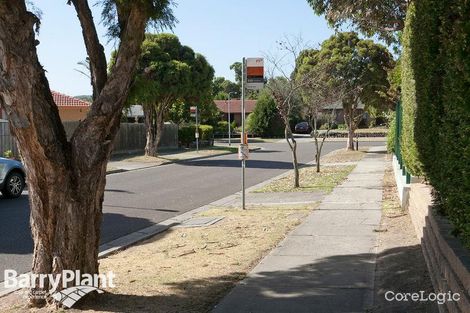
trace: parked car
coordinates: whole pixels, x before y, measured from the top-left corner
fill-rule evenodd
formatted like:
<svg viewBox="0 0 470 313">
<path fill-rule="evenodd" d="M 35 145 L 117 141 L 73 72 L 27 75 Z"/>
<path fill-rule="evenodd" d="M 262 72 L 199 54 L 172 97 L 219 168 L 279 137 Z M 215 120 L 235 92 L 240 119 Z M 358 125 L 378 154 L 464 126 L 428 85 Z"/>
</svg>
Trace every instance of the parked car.
<svg viewBox="0 0 470 313">
<path fill-rule="evenodd" d="M 296 133 L 303 134 L 309 134 L 312 132 L 312 128 L 310 126 L 308 122 L 301 122 L 297 124 L 296 123 L 294 132 Z"/>
<path fill-rule="evenodd" d="M 0 190 L 4 197 L 11 198 L 16 198 L 20 196 L 22 192 L 25 187 L 25 171 L 23 165 L 19 162 L 15 160 L 3 158 L 0 157 Z"/>
</svg>

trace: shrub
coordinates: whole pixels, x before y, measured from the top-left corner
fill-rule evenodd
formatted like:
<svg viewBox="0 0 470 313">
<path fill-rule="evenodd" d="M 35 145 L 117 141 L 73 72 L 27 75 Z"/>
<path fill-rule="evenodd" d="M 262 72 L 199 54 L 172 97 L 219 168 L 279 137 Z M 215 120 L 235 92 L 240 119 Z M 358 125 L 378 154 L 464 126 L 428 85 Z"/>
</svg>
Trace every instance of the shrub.
<svg viewBox="0 0 470 313">
<path fill-rule="evenodd" d="M 213 126 L 207 125 L 199 125 L 200 140 L 205 141 L 212 141 L 214 136 L 214 133 Z"/>
<path fill-rule="evenodd" d="M 391 153 L 395 152 L 395 148 L 396 130 L 396 115 L 394 111 L 390 116 L 389 125 L 387 137 L 387 150 L 390 154 Z"/>
<path fill-rule="evenodd" d="M 470 98 L 468 94 L 470 87 L 470 60 L 469 56 L 470 24 L 467 14 L 470 10 L 470 2 L 463 0 L 448 1 L 432 0 L 411 1 L 407 15 L 405 31 L 403 37 L 402 89 L 404 110 L 402 147 L 405 164 L 414 174 L 424 173 L 436 191 L 435 196 L 441 212 L 448 216 L 455 228 L 455 234 L 458 234 L 466 246 L 470 248 Z"/>
<path fill-rule="evenodd" d="M 189 147 L 195 140 L 195 136 L 196 128 L 194 124 L 180 126 L 178 131 L 178 135 L 179 141 L 181 146 Z M 200 141 L 207 141 L 212 143 L 214 133 L 213 131 L 213 127 L 209 125 L 199 125 L 199 137 Z"/>
<path fill-rule="evenodd" d="M 347 130 L 348 129 L 346 125 L 344 124 L 338 124 L 337 127 L 338 130 Z"/>
<path fill-rule="evenodd" d="M 252 113 L 248 116 L 247 127 L 250 133 L 259 135 L 265 137 L 273 137 L 282 136 L 284 133 L 284 127 L 279 115 L 275 102 L 271 95 L 266 91 L 260 92 L 260 94 L 255 107 Z"/>
</svg>

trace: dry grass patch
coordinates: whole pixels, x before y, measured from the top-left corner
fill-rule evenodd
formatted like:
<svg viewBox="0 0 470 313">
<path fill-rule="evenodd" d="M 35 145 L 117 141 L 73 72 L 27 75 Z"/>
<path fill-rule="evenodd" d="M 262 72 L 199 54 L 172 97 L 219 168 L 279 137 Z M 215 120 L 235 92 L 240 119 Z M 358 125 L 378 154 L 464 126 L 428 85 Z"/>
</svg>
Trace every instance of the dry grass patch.
<svg viewBox="0 0 470 313">
<path fill-rule="evenodd" d="M 199 216 L 225 216 L 223 220 L 212 226 L 200 228 L 174 228 L 149 240 L 100 261 L 101 272 L 113 271 L 116 275 L 116 289 L 106 290 L 110 293 L 99 296 L 97 304 L 83 304 L 81 308 L 84 312 L 207 312 L 233 287 L 236 282 L 244 278 L 255 264 L 284 238 L 287 233 L 297 225 L 312 210 L 312 206 L 298 206 L 254 207 L 244 211 L 239 209 L 215 208 L 204 212 Z M 28 310 L 16 307 L 9 312 L 28 312 Z M 67 312 L 83 312 L 76 309 Z M 48 312 L 44 309 L 37 312 Z"/>
<path fill-rule="evenodd" d="M 254 191 L 259 193 L 268 192 L 294 192 L 317 191 L 331 192 L 337 185 L 344 181 L 355 167 L 355 165 L 351 165 L 347 166 L 327 166 L 321 167 L 321 173 L 316 173 L 316 167 L 312 166 L 302 168 L 299 170 L 300 180 L 300 188 L 294 188 L 293 185 L 294 174 L 292 173 L 284 177 L 274 181 L 263 187 Z"/>
<path fill-rule="evenodd" d="M 358 162 L 364 158 L 367 149 L 361 149 L 358 151 L 352 151 L 344 149 L 338 149 L 340 150 L 335 150 L 321 158 L 321 163 L 325 164 L 332 163 L 354 162 Z"/>
</svg>

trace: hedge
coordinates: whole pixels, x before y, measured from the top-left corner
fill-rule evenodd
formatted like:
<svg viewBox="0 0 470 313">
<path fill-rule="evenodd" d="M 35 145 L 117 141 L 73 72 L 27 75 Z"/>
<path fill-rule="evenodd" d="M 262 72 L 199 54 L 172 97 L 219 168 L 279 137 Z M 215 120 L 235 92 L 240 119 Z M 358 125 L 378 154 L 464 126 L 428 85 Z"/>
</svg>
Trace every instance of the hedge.
<svg viewBox="0 0 470 313">
<path fill-rule="evenodd" d="M 465 0 L 442 1 L 438 0 L 422 0 L 410 2 L 403 39 L 403 65 L 402 72 L 403 82 L 402 89 L 404 113 L 402 147 L 405 164 L 415 174 L 425 174 L 436 191 L 436 199 L 440 211 L 449 217 L 455 228 L 455 234 L 459 235 L 466 246 L 470 248 L 470 56 L 470 21 L 467 16 L 470 11 L 470 2 Z"/>
<path fill-rule="evenodd" d="M 195 141 L 196 126 L 192 124 L 193 125 L 188 125 L 180 126 L 178 132 L 178 136 L 180 145 L 188 147 Z M 199 125 L 199 138 L 201 142 L 207 142 L 211 143 L 213 139 L 214 135 L 213 127 L 209 125 Z"/>
<path fill-rule="evenodd" d="M 387 151 L 390 153 L 394 153 L 395 151 L 396 130 L 396 113 L 394 112 L 390 115 L 389 126 L 387 136 Z"/>
</svg>

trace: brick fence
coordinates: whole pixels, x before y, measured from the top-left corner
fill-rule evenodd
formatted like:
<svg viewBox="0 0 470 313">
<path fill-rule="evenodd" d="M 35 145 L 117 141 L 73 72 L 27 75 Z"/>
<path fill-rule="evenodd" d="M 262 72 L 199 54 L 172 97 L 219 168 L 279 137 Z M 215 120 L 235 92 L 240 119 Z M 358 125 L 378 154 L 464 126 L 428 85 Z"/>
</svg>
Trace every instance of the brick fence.
<svg viewBox="0 0 470 313">
<path fill-rule="evenodd" d="M 452 313 L 457 312 L 470 312 L 470 299 L 469 295 L 470 287 L 470 253 L 451 233 L 452 227 L 446 219 L 433 212 L 431 190 L 429 186 L 422 184 L 411 184 L 408 206 L 409 211 L 417 236 L 421 240 L 423 252 L 431 278 L 436 293 L 445 293 L 450 292 L 460 294 L 460 301 L 454 302 L 450 301 L 446 301 L 444 305 L 439 305 L 439 311 Z"/>
</svg>

